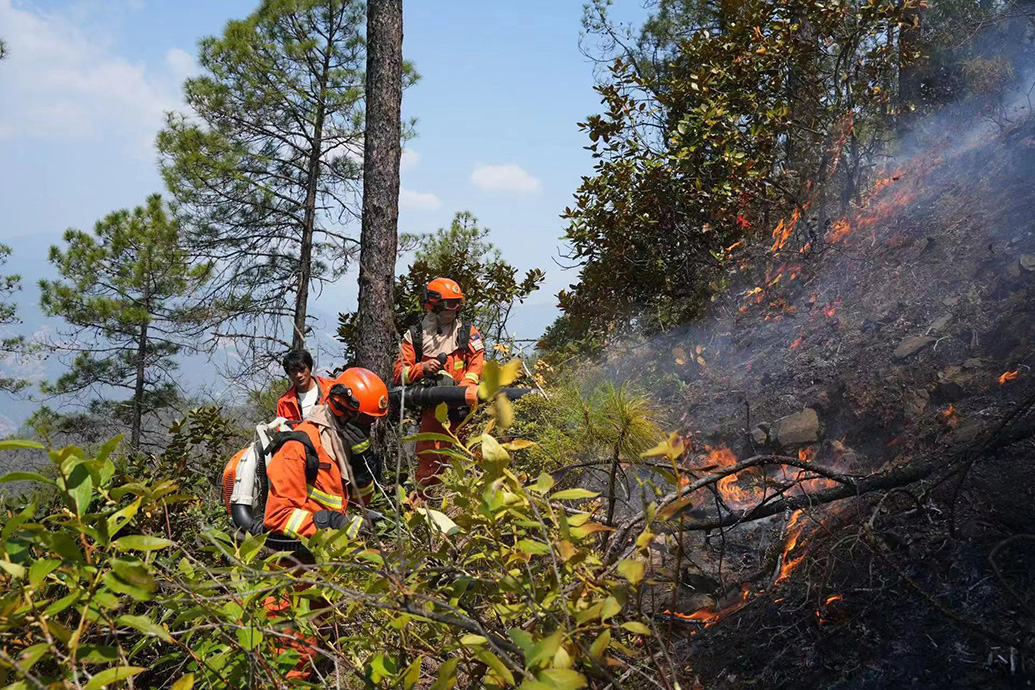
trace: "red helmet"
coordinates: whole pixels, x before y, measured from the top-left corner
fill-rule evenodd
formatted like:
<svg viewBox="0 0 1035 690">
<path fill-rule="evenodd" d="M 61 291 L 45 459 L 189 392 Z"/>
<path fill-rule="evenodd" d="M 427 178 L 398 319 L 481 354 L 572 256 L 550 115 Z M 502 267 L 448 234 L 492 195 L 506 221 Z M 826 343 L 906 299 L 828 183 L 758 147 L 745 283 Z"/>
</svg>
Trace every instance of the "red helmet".
<svg viewBox="0 0 1035 690">
<path fill-rule="evenodd" d="M 438 308 L 457 309 L 464 303 L 464 296 L 459 284 L 455 281 L 448 278 L 438 277 L 429 282 L 424 290 L 423 299 L 423 305 L 426 310 L 433 310 Z M 456 304 L 451 308 L 450 303 Z"/>
<path fill-rule="evenodd" d="M 375 417 L 385 416 L 388 411 L 388 391 L 386 385 L 376 374 L 365 368 L 354 367 L 345 370 L 334 381 L 329 391 L 328 398 L 331 409 L 337 414 L 342 414 L 341 408 Z"/>
</svg>

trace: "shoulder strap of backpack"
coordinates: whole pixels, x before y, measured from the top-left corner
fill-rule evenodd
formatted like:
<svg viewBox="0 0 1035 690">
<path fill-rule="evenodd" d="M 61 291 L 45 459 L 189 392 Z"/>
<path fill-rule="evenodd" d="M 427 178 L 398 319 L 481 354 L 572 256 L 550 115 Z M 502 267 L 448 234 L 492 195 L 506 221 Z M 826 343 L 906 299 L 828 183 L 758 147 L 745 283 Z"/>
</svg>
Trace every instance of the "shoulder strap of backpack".
<svg viewBox="0 0 1035 690">
<path fill-rule="evenodd" d="M 423 355 L 423 332 L 422 323 L 418 323 L 410 327 L 409 331 L 411 336 L 411 339 L 415 354 L 415 363 L 421 363 Z"/>
<path fill-rule="evenodd" d="M 305 472 L 307 484 L 311 484 L 315 482 L 319 464 L 318 454 L 309 435 L 302 431 L 294 430 L 276 433 L 271 439 L 270 445 L 264 451 L 265 457 L 271 457 L 287 442 L 299 442 L 304 446 L 307 460 Z"/>
<path fill-rule="evenodd" d="M 459 336 L 458 339 L 458 349 L 461 353 L 465 353 L 468 349 L 470 340 L 470 326 L 462 321 L 458 321 Z"/>
</svg>

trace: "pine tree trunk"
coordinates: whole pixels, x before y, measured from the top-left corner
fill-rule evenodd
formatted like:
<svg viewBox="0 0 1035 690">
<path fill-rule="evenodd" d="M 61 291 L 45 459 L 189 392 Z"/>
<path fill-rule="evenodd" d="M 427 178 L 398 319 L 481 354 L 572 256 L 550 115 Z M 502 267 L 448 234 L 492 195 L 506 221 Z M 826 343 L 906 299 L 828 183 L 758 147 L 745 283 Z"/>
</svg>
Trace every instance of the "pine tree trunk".
<svg viewBox="0 0 1035 690">
<path fill-rule="evenodd" d="M 292 349 L 299 350 L 305 348 L 305 339 L 308 295 L 312 268 L 312 252 L 315 227 L 316 201 L 322 151 L 323 131 L 325 120 L 325 92 L 330 65 L 331 47 L 329 38 L 319 82 L 320 98 L 316 113 L 310 154 L 307 166 L 307 184 L 299 262 L 299 271 L 293 329 Z"/>
<path fill-rule="evenodd" d="M 131 436 L 131 446 L 133 450 L 138 450 L 140 445 L 145 377 L 145 367 L 147 351 L 147 344 L 148 324 L 146 320 L 141 326 L 137 354 L 135 386 L 132 409 Z"/>
<path fill-rule="evenodd" d="M 359 282 L 359 305 L 357 319 L 359 339 L 356 350 L 356 363 L 375 372 L 388 381 L 397 347 L 393 314 L 393 293 L 398 225 L 399 169 L 401 150 L 402 31 L 402 0 L 371 0 L 368 4 L 367 34 L 366 128 L 364 162 L 364 187 Z"/>
</svg>

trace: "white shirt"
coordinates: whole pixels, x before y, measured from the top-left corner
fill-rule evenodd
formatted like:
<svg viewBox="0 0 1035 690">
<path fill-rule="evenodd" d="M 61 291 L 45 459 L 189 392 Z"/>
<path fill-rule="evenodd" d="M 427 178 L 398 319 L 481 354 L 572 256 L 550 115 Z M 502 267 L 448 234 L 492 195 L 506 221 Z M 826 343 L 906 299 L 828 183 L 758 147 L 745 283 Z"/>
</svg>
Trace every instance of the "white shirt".
<svg viewBox="0 0 1035 690">
<path fill-rule="evenodd" d="M 308 418 L 309 414 L 313 407 L 318 404 L 320 393 L 320 387 L 314 378 L 312 388 L 307 392 L 297 395 L 301 409 L 302 419 Z"/>
</svg>

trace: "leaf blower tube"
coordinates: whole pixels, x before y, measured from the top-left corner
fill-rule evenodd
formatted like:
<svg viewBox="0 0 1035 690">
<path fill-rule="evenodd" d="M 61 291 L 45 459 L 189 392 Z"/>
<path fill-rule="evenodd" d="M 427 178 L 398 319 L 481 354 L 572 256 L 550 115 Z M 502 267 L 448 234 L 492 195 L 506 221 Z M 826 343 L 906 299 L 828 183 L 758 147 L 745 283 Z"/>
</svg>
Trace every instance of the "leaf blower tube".
<svg viewBox="0 0 1035 690">
<path fill-rule="evenodd" d="M 443 403 L 450 407 L 460 407 L 478 402 L 477 387 L 473 386 L 466 387 L 454 386 L 418 386 L 406 386 L 405 395 L 405 402 L 407 407 L 415 408 L 434 407 Z M 496 394 L 503 394 L 512 401 L 537 391 L 531 388 L 523 388 L 512 387 L 499 389 Z M 389 399 L 396 410 L 402 399 L 402 388 L 394 388 L 389 390 Z"/>
</svg>

